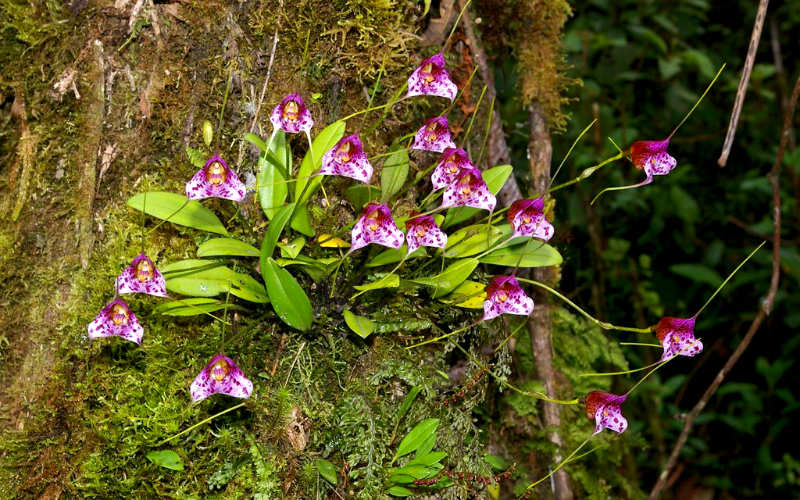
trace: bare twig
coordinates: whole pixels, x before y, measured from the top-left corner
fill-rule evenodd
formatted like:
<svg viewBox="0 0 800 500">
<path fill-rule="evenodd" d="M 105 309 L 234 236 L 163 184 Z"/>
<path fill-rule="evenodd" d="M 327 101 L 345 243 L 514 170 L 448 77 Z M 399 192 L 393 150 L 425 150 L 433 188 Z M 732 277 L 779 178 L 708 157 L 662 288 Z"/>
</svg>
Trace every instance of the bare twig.
<svg viewBox="0 0 800 500">
<path fill-rule="evenodd" d="M 473 21 L 469 9 L 465 9 L 461 21 L 467 38 L 467 42 L 478 66 L 481 76 L 487 87 L 486 97 L 491 103 L 496 100 L 497 95 L 490 66 L 485 52 L 475 31 Z M 495 107 L 492 111 L 493 115 L 489 132 L 488 165 L 506 164 L 510 163 L 510 155 L 508 146 L 506 142 L 499 111 Z M 501 205 L 508 206 L 514 201 L 524 197 L 513 175 L 508 179 L 498 194 L 498 199 Z M 462 9 L 468 0 L 459 0 L 459 4 Z"/>
<path fill-rule="evenodd" d="M 724 143 L 722 152 L 718 160 L 718 164 L 723 168 L 726 164 L 729 156 L 739 119 L 747 87 L 757 51 L 766 14 L 769 0 L 760 0 L 748 49 L 745 62 L 740 79 L 736 97 Z"/>
<path fill-rule="evenodd" d="M 266 76 L 261 91 L 257 107 L 250 128 L 250 133 L 254 132 L 260 111 L 270 79 L 277 45 L 279 39 L 278 36 L 278 28 L 276 28 L 273 39 L 273 42 Z"/>
<path fill-rule="evenodd" d="M 649 498 L 653 500 L 660 498 L 680 453 L 688 438 L 696 419 L 719 387 L 727 374 L 732 368 L 749 345 L 754 335 L 771 311 L 778 288 L 780 275 L 781 219 L 781 203 L 779 179 L 784 155 L 792 127 L 792 120 L 800 92 L 800 77 L 797 78 L 788 107 L 785 112 L 778 150 L 775 161 L 767 177 L 772 187 L 773 213 L 773 246 L 772 269 L 770 284 L 767 294 L 747 332 L 723 367 L 706 390 L 701 398 L 684 420 L 684 427 L 657 482 L 652 491 Z"/>
</svg>

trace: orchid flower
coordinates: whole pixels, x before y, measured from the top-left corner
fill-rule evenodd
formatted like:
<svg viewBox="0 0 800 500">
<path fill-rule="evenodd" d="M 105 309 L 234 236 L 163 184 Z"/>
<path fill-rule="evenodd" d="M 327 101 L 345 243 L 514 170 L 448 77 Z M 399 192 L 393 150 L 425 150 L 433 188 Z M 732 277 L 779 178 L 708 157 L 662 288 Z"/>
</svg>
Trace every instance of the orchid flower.
<svg viewBox="0 0 800 500">
<path fill-rule="evenodd" d="M 115 299 L 104 307 L 92 322 L 88 326 L 88 335 L 90 339 L 104 337 L 117 336 L 140 345 L 144 330 L 136 317 L 125 302 L 120 299 Z"/>
<path fill-rule="evenodd" d="M 274 127 L 288 133 L 308 132 L 314 124 L 311 114 L 300 95 L 296 93 L 291 93 L 284 98 L 273 110 L 270 120 Z"/>
<path fill-rule="evenodd" d="M 456 146 L 452 139 L 450 134 L 448 120 L 446 116 L 439 116 L 429 120 L 419 129 L 415 135 L 412 149 L 431 151 L 440 153 L 449 148 L 455 148 Z"/>
<path fill-rule="evenodd" d="M 460 148 L 447 148 L 444 152 L 439 162 L 431 175 L 431 180 L 434 191 L 446 187 L 454 182 L 458 178 L 462 171 L 475 168 L 465 151 Z"/>
<path fill-rule="evenodd" d="M 246 190 L 245 186 L 235 173 L 219 155 L 215 155 L 207 161 L 203 168 L 198 171 L 186 185 L 185 189 L 187 198 L 191 200 L 196 200 L 214 197 L 240 202 L 244 199 Z"/>
<path fill-rule="evenodd" d="M 534 304 L 533 300 L 525 294 L 515 277 L 511 276 L 495 276 L 487 287 L 487 298 L 483 303 L 484 313 L 481 321 L 485 321 L 494 318 L 502 314 L 512 314 L 525 316 L 530 315 L 534 308 Z"/>
<path fill-rule="evenodd" d="M 392 248 L 398 248 L 403 245 L 404 235 L 397 227 L 388 206 L 382 204 L 370 203 L 364 209 L 361 216 L 354 226 L 351 233 L 351 247 L 348 254 L 371 243 L 375 243 Z"/>
<path fill-rule="evenodd" d="M 454 101 L 457 92 L 457 87 L 452 81 L 449 74 L 445 68 L 445 60 L 442 54 L 439 53 L 423 61 L 414 71 L 408 79 L 408 90 L 407 97 L 426 95 L 432 95 L 447 98 Z"/>
<path fill-rule="evenodd" d="M 167 297 L 165 278 L 157 269 L 150 258 L 144 253 L 142 253 L 134 258 L 130 264 L 118 277 L 116 281 L 117 292 L 121 294 L 130 293 L 142 293 L 162 297 Z"/>
<path fill-rule="evenodd" d="M 543 213 L 544 203 L 542 197 L 530 200 L 518 200 L 513 203 L 509 209 L 507 217 L 513 228 L 512 237 L 523 236 L 529 236 L 546 241 L 552 237 L 554 231 L 553 227 L 546 219 Z"/>
<path fill-rule="evenodd" d="M 456 180 L 445 188 L 441 208 L 448 208 L 462 206 L 467 206 L 480 209 L 493 210 L 496 204 L 496 198 L 489 190 L 483 179 L 480 171 L 476 168 L 468 168 L 461 171 Z"/>
<path fill-rule="evenodd" d="M 656 334 L 664 350 L 660 361 L 665 361 L 675 356 L 681 355 L 692 357 L 703 351 L 703 343 L 694 337 L 695 317 L 688 318 L 664 317 L 659 322 L 656 327 Z"/>
<path fill-rule="evenodd" d="M 373 168 L 363 150 L 362 143 L 357 133 L 350 136 L 342 138 L 337 144 L 324 154 L 322 161 L 322 166 L 318 173 L 321 175 L 337 175 L 351 178 L 364 183 L 369 183 L 373 172 Z"/>
<path fill-rule="evenodd" d="M 239 398 L 248 398 L 252 392 L 253 386 L 252 382 L 244 376 L 243 372 L 231 359 L 220 353 L 213 357 L 206 367 L 200 372 L 191 384 L 190 391 L 193 401 L 198 402 L 214 394 L 224 394 Z"/>
<path fill-rule="evenodd" d="M 422 246 L 444 248 L 447 242 L 447 236 L 436 224 L 433 217 L 428 215 L 419 215 L 413 217 L 406 221 L 406 240 L 408 248 L 408 254 L 410 254 Z"/>
<path fill-rule="evenodd" d="M 625 401 L 628 395 L 616 395 L 601 391 L 592 391 L 586 397 L 585 402 L 585 406 L 587 417 L 595 420 L 595 429 L 593 435 L 598 434 L 605 428 L 621 433 L 627 429 L 628 423 L 621 411 L 621 406 Z"/>
</svg>

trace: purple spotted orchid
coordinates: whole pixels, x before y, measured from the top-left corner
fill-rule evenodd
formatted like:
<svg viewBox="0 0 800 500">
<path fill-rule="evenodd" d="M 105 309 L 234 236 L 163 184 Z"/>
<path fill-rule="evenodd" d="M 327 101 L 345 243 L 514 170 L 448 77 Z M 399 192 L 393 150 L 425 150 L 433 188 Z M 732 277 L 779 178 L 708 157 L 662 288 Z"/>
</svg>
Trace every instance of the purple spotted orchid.
<svg viewBox="0 0 800 500">
<path fill-rule="evenodd" d="M 130 309 L 126 303 L 120 299 L 115 299 L 104 307 L 92 322 L 88 326 L 88 335 L 90 339 L 105 337 L 117 336 L 134 343 L 140 344 L 142 339 L 144 330 L 134 313 Z"/>
<path fill-rule="evenodd" d="M 513 228 L 513 232 L 512 237 L 523 236 L 529 236 L 547 241 L 552 237 L 554 231 L 553 227 L 546 219 L 543 213 L 544 203 L 542 198 L 527 200 L 518 200 L 513 203 L 509 209 L 507 217 Z"/>
<path fill-rule="evenodd" d="M 445 188 L 441 208 L 448 208 L 462 206 L 466 206 L 480 209 L 493 210 L 496 204 L 496 198 L 489 190 L 480 172 L 477 168 L 469 168 L 461 171 L 459 175 L 454 182 Z"/>
<path fill-rule="evenodd" d="M 677 165 L 677 160 L 666 152 L 667 148 L 669 144 L 670 138 L 659 141 L 637 141 L 632 144 L 630 148 L 630 152 L 631 160 L 636 168 L 644 171 L 646 178 L 641 184 L 649 184 L 655 175 L 666 175 L 672 171 Z"/>
<path fill-rule="evenodd" d="M 363 150 L 362 143 L 357 133 L 350 136 L 342 138 L 337 144 L 324 154 L 322 161 L 322 166 L 318 173 L 321 175 L 337 175 L 351 178 L 364 183 L 369 183 L 373 172 L 373 168 Z"/>
<path fill-rule="evenodd" d="M 434 191 L 448 186 L 457 180 L 462 171 L 475 168 L 465 151 L 460 148 L 447 148 L 444 152 L 439 162 L 434 169 L 431 175 L 431 180 Z"/>
<path fill-rule="evenodd" d="M 412 149 L 431 151 L 440 153 L 449 148 L 455 148 L 456 146 L 452 139 L 450 134 L 448 120 L 446 116 L 439 116 L 428 120 L 418 131 L 415 135 Z"/>
<path fill-rule="evenodd" d="M 164 277 L 157 269 L 150 258 L 144 253 L 142 253 L 134 258 L 130 264 L 118 277 L 116 281 L 117 290 L 119 294 L 132 293 L 142 293 L 162 297 L 167 297 L 166 285 Z"/>
<path fill-rule="evenodd" d="M 417 249 L 422 246 L 444 248 L 447 241 L 447 235 L 437 226 L 433 217 L 428 215 L 417 215 L 406 221 L 406 238 L 408 249 L 408 255 Z"/>
<path fill-rule="evenodd" d="M 694 337 L 695 317 L 689 318 L 663 317 L 656 326 L 656 334 L 664 350 L 660 361 L 665 361 L 675 356 L 680 355 L 692 357 L 703 351 L 703 343 Z"/>
<path fill-rule="evenodd" d="M 487 298 L 484 302 L 483 306 L 484 310 L 483 321 L 494 318 L 502 314 L 530 315 L 534 308 L 534 303 L 532 299 L 525 294 L 515 277 L 511 276 L 495 276 L 487 287 Z"/>
<path fill-rule="evenodd" d="M 593 434 L 598 434 L 605 428 L 621 433 L 627 429 L 628 423 L 621 411 L 621 406 L 625 401 L 628 395 L 616 395 L 601 391 L 592 391 L 585 397 L 585 406 L 587 417 L 595 421 L 595 429 Z"/>
<path fill-rule="evenodd" d="M 397 227 L 389 209 L 386 205 L 374 203 L 370 203 L 364 209 L 361 216 L 355 224 L 351 233 L 351 247 L 349 253 L 357 250 L 371 243 L 375 243 L 392 248 L 398 248 L 403 245 L 404 235 Z"/>
<path fill-rule="evenodd" d="M 296 93 L 291 93 L 284 98 L 273 110 L 270 120 L 274 127 L 289 133 L 308 132 L 314 124 L 311 114 L 300 95 Z"/>
<path fill-rule="evenodd" d="M 457 92 L 457 86 L 452 81 L 449 74 L 445 68 L 445 60 L 443 54 L 439 53 L 425 60 L 414 71 L 408 79 L 408 97 L 424 95 L 432 95 L 454 100 Z"/>
<path fill-rule="evenodd" d="M 197 402 L 205 399 L 214 394 L 224 394 L 239 398 L 248 398 L 252 392 L 253 386 L 252 382 L 245 377 L 241 369 L 228 357 L 220 353 L 213 357 L 206 367 L 200 372 L 191 384 L 190 391 L 193 401 Z"/>
<path fill-rule="evenodd" d="M 240 202 L 244 199 L 246 191 L 245 186 L 235 173 L 219 155 L 215 155 L 207 161 L 203 168 L 198 171 L 186 185 L 185 191 L 188 199 L 196 200 L 214 197 Z"/>
</svg>

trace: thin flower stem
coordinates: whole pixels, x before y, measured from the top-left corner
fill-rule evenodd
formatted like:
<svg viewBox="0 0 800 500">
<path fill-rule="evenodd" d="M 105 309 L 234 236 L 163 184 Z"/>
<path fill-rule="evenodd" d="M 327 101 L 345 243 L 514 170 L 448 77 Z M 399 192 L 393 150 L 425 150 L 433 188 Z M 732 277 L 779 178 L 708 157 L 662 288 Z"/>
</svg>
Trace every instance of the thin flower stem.
<svg viewBox="0 0 800 500">
<path fill-rule="evenodd" d="M 235 410 L 245 406 L 245 401 L 234 406 L 220 412 L 205 419 L 198 423 L 193 425 L 186 429 L 156 444 L 156 446 L 160 446 L 191 431 L 205 424 L 218 417 Z"/>
<path fill-rule="evenodd" d="M 629 342 L 621 342 L 618 344 L 625 346 L 641 346 L 650 347 L 661 348 L 664 347 L 658 344 L 645 343 Z"/>
<path fill-rule="evenodd" d="M 218 120 L 217 133 L 214 134 L 214 137 L 221 136 L 222 130 L 222 123 L 231 85 L 233 72 L 233 64 L 231 64 L 224 94 L 222 106 L 219 115 Z"/>
<path fill-rule="evenodd" d="M 173 212 L 167 217 L 150 229 L 147 233 L 148 234 L 154 231 L 162 225 L 167 222 L 175 215 L 183 209 L 191 201 L 187 198 L 181 206 Z M 144 205 L 143 207 L 143 214 L 144 212 Z M 145 197 L 146 199 L 146 192 Z"/>
<path fill-rule="evenodd" d="M 473 363 L 474 363 L 487 373 L 501 385 L 511 390 L 520 394 L 554 404 L 569 405 L 575 405 L 579 403 L 579 399 L 567 400 L 563 400 L 553 399 L 542 393 L 526 391 L 520 389 L 512 385 L 496 375 L 490 368 L 479 361 L 473 354 L 466 350 L 460 345 L 456 344 L 456 348 L 458 349 L 471 359 Z M 526 323 L 524 321 L 522 325 L 523 327 Z"/>
<path fill-rule="evenodd" d="M 583 130 L 573 142 L 571 146 L 568 150 L 566 154 L 561 161 L 555 172 L 551 178 L 549 183 L 547 192 L 552 186 L 555 179 L 563 166 L 567 160 L 578 143 L 582 138 L 594 125 L 597 121 L 596 117 L 588 126 L 583 129 Z"/>
<path fill-rule="evenodd" d="M 455 31 L 459 24 L 461 18 L 463 14 L 470 4 L 472 0 L 467 0 L 462 8 L 459 13 L 447 38 L 442 46 L 442 51 L 446 50 L 451 39 Z"/>
<path fill-rule="evenodd" d="M 527 319 L 526 319 L 517 327 L 499 344 L 497 348 L 494 349 L 495 354 L 497 352 L 509 342 L 511 338 L 513 338 L 520 329 L 524 327 L 527 323 Z"/>
<path fill-rule="evenodd" d="M 623 158 L 625 152 L 621 152 L 616 155 L 607 159 L 600 163 L 586 169 L 577 177 L 571 180 L 547 189 L 546 193 L 547 195 L 563 188 L 579 182 L 587 178 L 600 168 L 616 160 Z"/>
<path fill-rule="evenodd" d="M 225 349 L 225 325 L 230 324 L 227 321 L 228 307 L 230 295 L 230 284 L 226 297 L 225 304 L 223 310 L 223 324 L 220 329 L 220 352 L 224 353 Z"/>
<path fill-rule="evenodd" d="M 703 93 L 693 106 L 679 123 L 668 136 L 670 140 L 677 131 L 688 119 L 701 102 L 706 95 L 710 90 L 726 66 L 724 62 L 718 71 Z"/>
<path fill-rule="evenodd" d="M 573 457 L 595 436 L 592 434 L 584 441 L 567 457 L 563 460 L 552 470 L 547 475 L 540 479 L 530 484 L 526 489 L 529 490 L 551 477 L 556 472 L 573 459 Z"/>
<path fill-rule="evenodd" d="M 693 316 L 695 318 L 705 309 L 716 296 L 726 285 L 739 270 L 742 266 L 743 267 L 752 256 L 768 242 L 764 241 L 750 253 L 728 276 L 703 305 Z"/>
<path fill-rule="evenodd" d="M 585 311 L 561 293 L 543 283 L 534 280 L 518 277 L 519 281 L 535 285 L 548 291 L 568 304 L 576 310 L 582 315 L 603 329 L 608 330 L 614 330 L 641 333 L 648 333 L 652 332 L 652 328 L 640 328 L 619 326 L 598 320 Z"/>
<path fill-rule="evenodd" d="M 487 147 L 491 129 L 494 113 L 494 108 L 496 97 L 497 96 L 493 96 L 490 104 L 487 121 L 487 124 L 483 142 L 477 158 L 476 165 L 481 165 L 482 163 L 483 157 Z"/>
<path fill-rule="evenodd" d="M 474 257 L 475 259 L 479 259 L 492 252 L 502 247 L 515 238 L 512 233 L 511 235 L 505 239 L 501 240 L 488 248 L 483 252 Z"/>
<path fill-rule="evenodd" d="M 145 253 L 145 239 L 146 237 L 145 226 L 146 206 L 147 190 L 144 193 L 143 199 L 142 214 L 140 219 L 141 233 L 141 253 Z"/>
<path fill-rule="evenodd" d="M 646 365 L 646 366 L 629 370 L 615 372 L 593 373 L 589 373 L 579 374 L 579 377 L 593 377 L 608 376 L 623 375 L 640 372 L 659 365 L 664 363 L 661 361 Z"/>
<path fill-rule="evenodd" d="M 695 341 L 690 344 L 686 346 L 678 352 L 669 358 L 656 364 L 654 368 L 647 373 L 628 390 L 625 394 L 625 397 L 629 395 L 651 375 L 660 368 L 694 346 L 701 339 L 695 339 Z"/>
<path fill-rule="evenodd" d="M 445 116 L 451 111 L 458 99 L 465 95 L 465 90 L 469 88 L 471 82 L 474 76 L 477 72 L 479 68 L 476 65 L 465 83 L 459 88 L 456 96 L 440 116 Z"/>
<path fill-rule="evenodd" d="M 374 100 L 384 69 L 384 61 L 382 63 L 371 94 L 367 105 L 367 109 L 370 109 Z M 359 129 L 365 125 L 366 121 L 369 111 L 367 111 L 362 118 L 361 125 L 360 123 Z"/>
<path fill-rule="evenodd" d="M 453 331 L 447 334 L 431 339 L 409 346 L 404 349 L 410 350 L 427 344 L 437 342 L 467 330 L 475 326 L 481 322 L 481 319 L 466 326 Z"/>
<path fill-rule="evenodd" d="M 610 187 L 604 189 L 594 197 L 590 203 L 592 206 L 601 196 L 607 192 L 624 190 L 633 189 L 647 185 L 651 183 L 653 179 L 653 176 L 648 176 L 641 182 L 629 185 L 621 186 Z"/>
<path fill-rule="evenodd" d="M 486 92 L 488 87 L 484 85 L 478 100 L 476 104 L 471 117 L 466 131 L 463 137 L 463 142 L 465 146 L 472 128 L 475 119 L 480 108 L 481 103 L 484 96 Z"/>
</svg>

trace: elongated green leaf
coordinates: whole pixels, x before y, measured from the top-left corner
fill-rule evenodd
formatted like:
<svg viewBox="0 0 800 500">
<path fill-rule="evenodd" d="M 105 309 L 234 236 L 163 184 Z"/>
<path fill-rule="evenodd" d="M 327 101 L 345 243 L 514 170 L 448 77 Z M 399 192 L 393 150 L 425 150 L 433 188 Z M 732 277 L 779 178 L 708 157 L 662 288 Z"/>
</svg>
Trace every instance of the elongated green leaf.
<svg viewBox="0 0 800 500">
<path fill-rule="evenodd" d="M 225 308 L 225 304 L 217 299 L 203 298 L 191 298 L 171 301 L 160 304 L 154 311 L 156 313 L 169 316 L 193 316 L 217 311 Z M 228 309 L 234 309 L 234 305 L 228 303 Z"/>
<path fill-rule="evenodd" d="M 532 241 L 528 244 L 525 243 L 511 247 L 505 247 L 494 251 L 480 258 L 479 261 L 483 263 L 505 266 L 516 266 L 518 262 L 520 267 L 524 268 L 553 266 L 561 264 L 563 260 L 559 252 L 551 246 L 537 241 Z M 520 256 L 524 252 L 524 256 L 520 261 Z"/>
<path fill-rule="evenodd" d="M 216 296 L 229 291 L 233 295 L 248 301 L 259 303 L 267 303 L 268 299 L 264 286 L 247 274 L 235 272 L 221 263 L 213 260 L 188 259 L 168 264 L 161 269 L 165 277 L 168 290 L 175 293 L 198 297 L 209 297 Z"/>
<path fill-rule="evenodd" d="M 345 121 L 338 121 L 329 125 L 318 134 L 312 141 L 313 155 L 312 160 L 312 151 L 308 152 L 303 159 L 297 174 L 297 181 L 295 187 L 294 199 L 301 204 L 305 203 L 315 191 L 318 187 L 321 181 L 321 176 L 310 178 L 314 173 L 320 169 L 323 155 L 329 150 L 344 136 L 345 128 Z M 304 195 L 302 201 L 298 199 L 310 180 L 311 184 Z"/>
<path fill-rule="evenodd" d="M 404 399 L 397 413 L 398 422 L 403 418 L 410 408 L 421 389 L 418 385 L 411 388 L 411 389 Z"/>
<path fill-rule="evenodd" d="M 407 149 L 399 149 L 387 158 L 382 168 L 381 175 L 381 195 L 384 200 L 388 200 L 392 196 L 400 191 L 407 178 L 409 169 L 409 159 Z"/>
<path fill-rule="evenodd" d="M 406 497 L 414 495 L 414 492 L 404 487 L 395 485 L 387 489 L 386 492 L 391 495 L 397 497 Z"/>
<path fill-rule="evenodd" d="M 377 187 L 363 184 L 356 184 L 349 187 L 345 190 L 345 197 L 352 205 L 356 210 L 360 211 L 368 203 L 372 200 L 379 199 L 381 191 Z"/>
<path fill-rule="evenodd" d="M 430 286 L 434 288 L 433 298 L 441 297 L 453 291 L 459 285 L 467 279 L 477 266 L 479 261 L 474 258 L 465 258 L 457 261 L 448 266 L 443 272 L 437 275 L 419 279 L 411 280 L 414 283 Z"/>
<path fill-rule="evenodd" d="M 397 249 L 388 249 L 380 253 L 366 263 L 366 267 L 376 267 L 400 262 L 407 252 L 407 245 L 404 244 L 403 246 Z M 427 256 L 426 247 L 420 247 L 409 255 L 408 259 Z"/>
<path fill-rule="evenodd" d="M 334 485 L 338 484 L 337 483 L 337 478 L 336 469 L 332 463 L 327 460 L 323 459 L 315 459 L 315 465 L 319 473 L 325 480 Z"/>
<path fill-rule="evenodd" d="M 488 187 L 491 192 L 496 195 L 503 186 L 513 171 L 512 165 L 501 165 L 486 170 L 482 172 L 482 176 Z M 444 223 L 442 225 L 443 228 L 454 225 L 469 219 L 482 211 L 471 207 L 459 207 L 448 210 Z"/>
<path fill-rule="evenodd" d="M 447 457 L 447 453 L 439 451 L 440 452 L 433 452 L 423 455 L 417 454 L 414 459 L 410 461 L 408 465 L 421 465 L 430 466 L 437 463 Z"/>
<path fill-rule="evenodd" d="M 367 291 L 386 288 L 398 288 L 400 281 L 399 276 L 393 273 L 385 275 L 378 280 L 362 285 L 354 286 L 355 289 L 361 291 L 354 296 L 357 296 Z"/>
<path fill-rule="evenodd" d="M 288 243 L 283 244 L 279 242 L 277 244 L 280 248 L 280 253 L 281 257 L 289 259 L 295 259 L 300 253 L 304 247 L 306 243 L 306 239 L 302 237 L 298 237 Z"/>
<path fill-rule="evenodd" d="M 311 237 L 315 236 L 315 231 L 312 226 L 307 204 L 304 204 L 297 207 L 297 208 L 291 222 L 291 228 L 306 236 Z"/>
<path fill-rule="evenodd" d="M 184 471 L 184 466 L 181 457 L 175 452 L 171 450 L 160 450 L 156 451 L 151 451 L 147 453 L 146 458 L 158 466 L 169 469 L 179 471 Z"/>
<path fill-rule="evenodd" d="M 495 226 L 488 226 L 485 224 L 479 224 L 466 227 L 455 232 L 452 237 L 448 237 L 448 241 L 445 247 L 444 256 L 450 258 L 456 258 L 472 256 L 483 252 L 507 239 L 511 232 L 511 228 L 509 225 Z"/>
<path fill-rule="evenodd" d="M 473 309 L 481 309 L 486 298 L 485 284 L 468 280 L 462 283 L 451 293 L 444 297 L 439 299 L 442 303 L 452 304 L 458 307 Z"/>
<path fill-rule="evenodd" d="M 697 264 L 677 264 L 669 266 L 670 271 L 680 276 L 687 278 L 692 281 L 707 284 L 713 287 L 718 286 L 724 279 L 714 270 L 706 266 Z"/>
<path fill-rule="evenodd" d="M 197 257 L 232 256 L 259 257 L 259 250 L 247 243 L 231 238 L 215 238 L 206 241 L 199 246 L 197 252 Z"/>
<path fill-rule="evenodd" d="M 343 315 L 346 323 L 351 330 L 362 338 L 367 338 L 375 329 L 374 323 L 367 317 L 357 315 L 348 310 L 344 310 Z"/>
<path fill-rule="evenodd" d="M 167 192 L 148 192 L 136 194 L 127 201 L 128 206 L 137 210 L 143 211 L 149 215 L 161 219 L 168 219 L 172 223 L 224 235 L 228 235 L 227 231 L 215 214 L 197 201 L 187 199 L 185 195 Z"/>
<path fill-rule="evenodd" d="M 436 437 L 435 433 L 431 433 L 428 437 L 416 450 L 417 455 L 423 456 L 431 453 L 435 445 Z"/>
<path fill-rule="evenodd" d="M 282 268 L 271 257 L 262 262 L 261 269 L 267 288 L 268 296 L 278 317 L 288 325 L 304 332 L 309 329 L 313 320 L 313 310 L 309 298 L 296 280 L 289 272 Z"/>
<path fill-rule="evenodd" d="M 266 142 L 256 135 L 252 133 L 245 133 L 244 138 L 252 144 L 259 148 L 262 152 L 266 152 L 268 149 Z"/>
<path fill-rule="evenodd" d="M 431 418 L 422 421 L 415 426 L 404 438 L 399 445 L 393 461 L 399 458 L 415 451 L 421 447 L 433 434 L 434 436 L 439 424 L 439 419 Z"/>
<path fill-rule="evenodd" d="M 265 259 L 272 257 L 276 245 L 290 217 L 295 206 L 293 202 L 278 209 L 268 227 L 262 242 L 260 253 L 262 267 Z"/>
<path fill-rule="evenodd" d="M 258 160 L 257 191 L 259 203 L 264 213 L 269 219 L 273 219 L 275 212 L 286 200 L 288 193 L 288 187 L 284 177 L 280 170 L 272 164 L 262 155 Z"/>
</svg>

